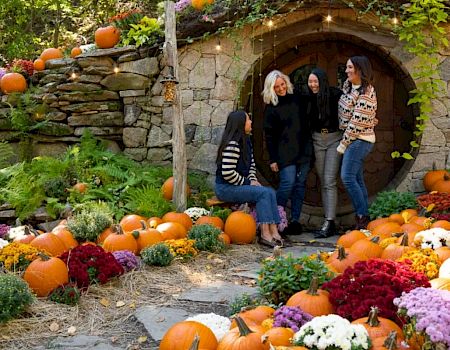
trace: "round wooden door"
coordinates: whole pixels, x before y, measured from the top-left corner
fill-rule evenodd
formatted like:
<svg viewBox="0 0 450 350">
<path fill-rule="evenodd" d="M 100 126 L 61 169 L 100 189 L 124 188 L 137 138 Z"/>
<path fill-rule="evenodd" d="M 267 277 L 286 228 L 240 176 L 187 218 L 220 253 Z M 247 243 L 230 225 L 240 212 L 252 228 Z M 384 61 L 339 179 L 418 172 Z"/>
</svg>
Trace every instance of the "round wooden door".
<svg viewBox="0 0 450 350">
<path fill-rule="evenodd" d="M 331 40 L 323 40 L 314 42 L 298 47 L 296 56 L 288 60 L 281 58 L 277 60 L 278 66 L 271 65 L 266 68 L 253 84 L 252 114 L 253 118 L 253 140 L 255 147 L 255 159 L 258 169 L 265 179 L 276 188 L 278 183 L 277 175 L 270 170 L 268 163 L 268 156 L 265 145 L 263 127 L 264 104 L 261 97 L 261 93 L 265 77 L 272 69 L 278 69 L 289 75 L 293 83 L 306 83 L 310 71 L 315 67 L 319 67 L 325 70 L 328 74 L 330 85 L 340 87 L 346 78 L 345 67 L 348 58 L 355 55 L 366 55 L 372 63 L 375 79 L 374 85 L 376 90 L 378 103 L 377 117 L 380 121 L 375 130 L 376 134 L 376 143 L 374 149 L 365 161 L 365 180 L 370 195 L 374 195 L 379 192 L 387 189 L 404 164 L 404 159 L 391 159 L 391 152 L 395 150 L 408 150 L 413 134 L 414 121 L 412 108 L 407 106 L 408 92 L 402 79 L 397 76 L 398 69 L 385 62 L 378 54 L 365 48 L 347 41 Z M 310 205 L 309 210 L 318 212 L 316 208 L 321 206 L 320 182 L 313 167 L 308 177 L 305 204 Z M 344 214 L 353 210 L 345 190 L 339 180 L 339 204 L 338 213 Z"/>
</svg>

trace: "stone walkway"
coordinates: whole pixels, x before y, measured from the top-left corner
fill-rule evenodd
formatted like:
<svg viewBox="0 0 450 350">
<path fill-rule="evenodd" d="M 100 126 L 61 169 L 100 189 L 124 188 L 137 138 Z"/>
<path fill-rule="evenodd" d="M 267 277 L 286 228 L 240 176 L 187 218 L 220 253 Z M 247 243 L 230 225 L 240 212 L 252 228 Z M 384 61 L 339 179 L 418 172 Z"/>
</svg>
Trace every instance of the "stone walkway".
<svg viewBox="0 0 450 350">
<path fill-rule="evenodd" d="M 234 275 L 241 280 L 245 279 L 248 283 L 243 284 L 224 282 L 211 284 L 205 287 L 193 288 L 185 291 L 176 297 L 176 305 L 166 306 L 159 306 L 149 305 L 138 308 L 134 315 L 137 321 L 142 324 L 148 334 L 148 341 L 138 347 L 126 348 L 120 348 L 111 343 L 110 339 L 82 334 L 70 337 L 59 337 L 52 340 L 48 346 L 36 348 L 35 350 L 53 349 L 76 350 L 95 350 L 146 349 L 157 350 L 159 342 L 167 330 L 173 324 L 196 314 L 213 312 L 219 314 L 226 315 L 230 302 L 244 293 L 251 295 L 257 295 L 256 281 L 260 264 L 256 262 L 235 270 Z M 337 236 L 315 240 L 311 233 L 305 233 L 300 236 L 290 236 L 291 240 L 296 244 L 292 247 L 282 249 L 283 254 L 291 254 L 295 257 L 315 253 L 319 250 L 326 251 L 333 251 Z M 268 249 L 267 256 L 272 255 Z"/>
</svg>

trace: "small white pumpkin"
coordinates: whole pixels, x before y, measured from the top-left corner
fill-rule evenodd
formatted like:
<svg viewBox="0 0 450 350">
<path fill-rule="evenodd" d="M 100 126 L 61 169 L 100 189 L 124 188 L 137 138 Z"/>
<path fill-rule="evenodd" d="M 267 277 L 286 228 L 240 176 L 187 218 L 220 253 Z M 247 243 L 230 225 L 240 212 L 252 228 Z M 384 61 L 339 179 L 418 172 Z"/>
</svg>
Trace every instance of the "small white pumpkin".
<svg viewBox="0 0 450 350">
<path fill-rule="evenodd" d="M 450 259 L 446 259 L 442 264 L 439 270 L 439 278 L 449 278 L 450 280 Z"/>
</svg>

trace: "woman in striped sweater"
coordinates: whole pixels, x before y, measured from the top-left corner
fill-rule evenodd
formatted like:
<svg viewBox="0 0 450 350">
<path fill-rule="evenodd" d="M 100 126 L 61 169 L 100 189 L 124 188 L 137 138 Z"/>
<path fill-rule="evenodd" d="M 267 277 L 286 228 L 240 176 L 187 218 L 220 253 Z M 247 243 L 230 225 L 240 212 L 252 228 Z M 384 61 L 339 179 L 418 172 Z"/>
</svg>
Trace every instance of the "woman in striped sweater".
<svg viewBox="0 0 450 350">
<path fill-rule="evenodd" d="M 284 244 L 278 231 L 277 225 L 280 221 L 278 211 L 275 191 L 271 188 L 262 186 L 258 181 L 256 175 L 256 169 L 254 161 L 251 141 L 249 135 L 251 131 L 251 120 L 246 112 L 239 110 L 229 114 L 218 152 L 216 162 L 217 166 L 215 190 L 216 196 L 221 200 L 229 202 L 242 203 L 250 202 L 256 203 L 257 221 L 260 225 L 261 231 L 260 243 L 267 246 L 273 247 Z"/>
<path fill-rule="evenodd" d="M 368 193 L 365 184 L 363 171 L 365 158 L 372 151 L 375 141 L 374 127 L 379 123 L 376 117 L 377 105 L 377 99 L 375 90 L 372 84 L 373 75 L 371 63 L 366 56 L 353 56 L 347 62 L 346 67 L 346 71 L 348 78 L 343 87 L 343 93 L 339 101 L 338 110 L 340 129 L 344 131 L 343 137 L 337 149 L 339 153 L 343 154 L 343 158 L 341 172 L 341 178 L 346 189 L 351 199 L 355 212 L 356 229 L 366 228 L 369 221 L 368 210 Z"/>
</svg>

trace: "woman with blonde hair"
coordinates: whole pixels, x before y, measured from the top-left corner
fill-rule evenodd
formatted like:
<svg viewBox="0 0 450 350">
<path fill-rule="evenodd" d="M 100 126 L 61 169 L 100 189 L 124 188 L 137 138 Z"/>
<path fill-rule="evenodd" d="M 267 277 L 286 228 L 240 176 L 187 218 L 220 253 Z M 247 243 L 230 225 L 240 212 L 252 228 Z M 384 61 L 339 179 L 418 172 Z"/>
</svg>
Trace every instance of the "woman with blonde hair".
<svg viewBox="0 0 450 350">
<path fill-rule="evenodd" d="M 289 197 L 291 201 L 291 222 L 283 234 L 299 234 L 303 231 L 300 222 L 300 216 L 305 194 L 306 180 L 309 171 L 312 152 L 312 146 L 311 135 L 305 113 L 305 105 L 301 100 L 300 94 L 295 90 L 288 76 L 275 69 L 267 75 L 262 94 L 263 100 L 266 105 L 264 116 L 264 128 L 266 144 L 270 159 L 270 167 L 273 172 L 279 173 L 280 182 L 277 192 L 277 204 L 286 207 Z"/>
</svg>

